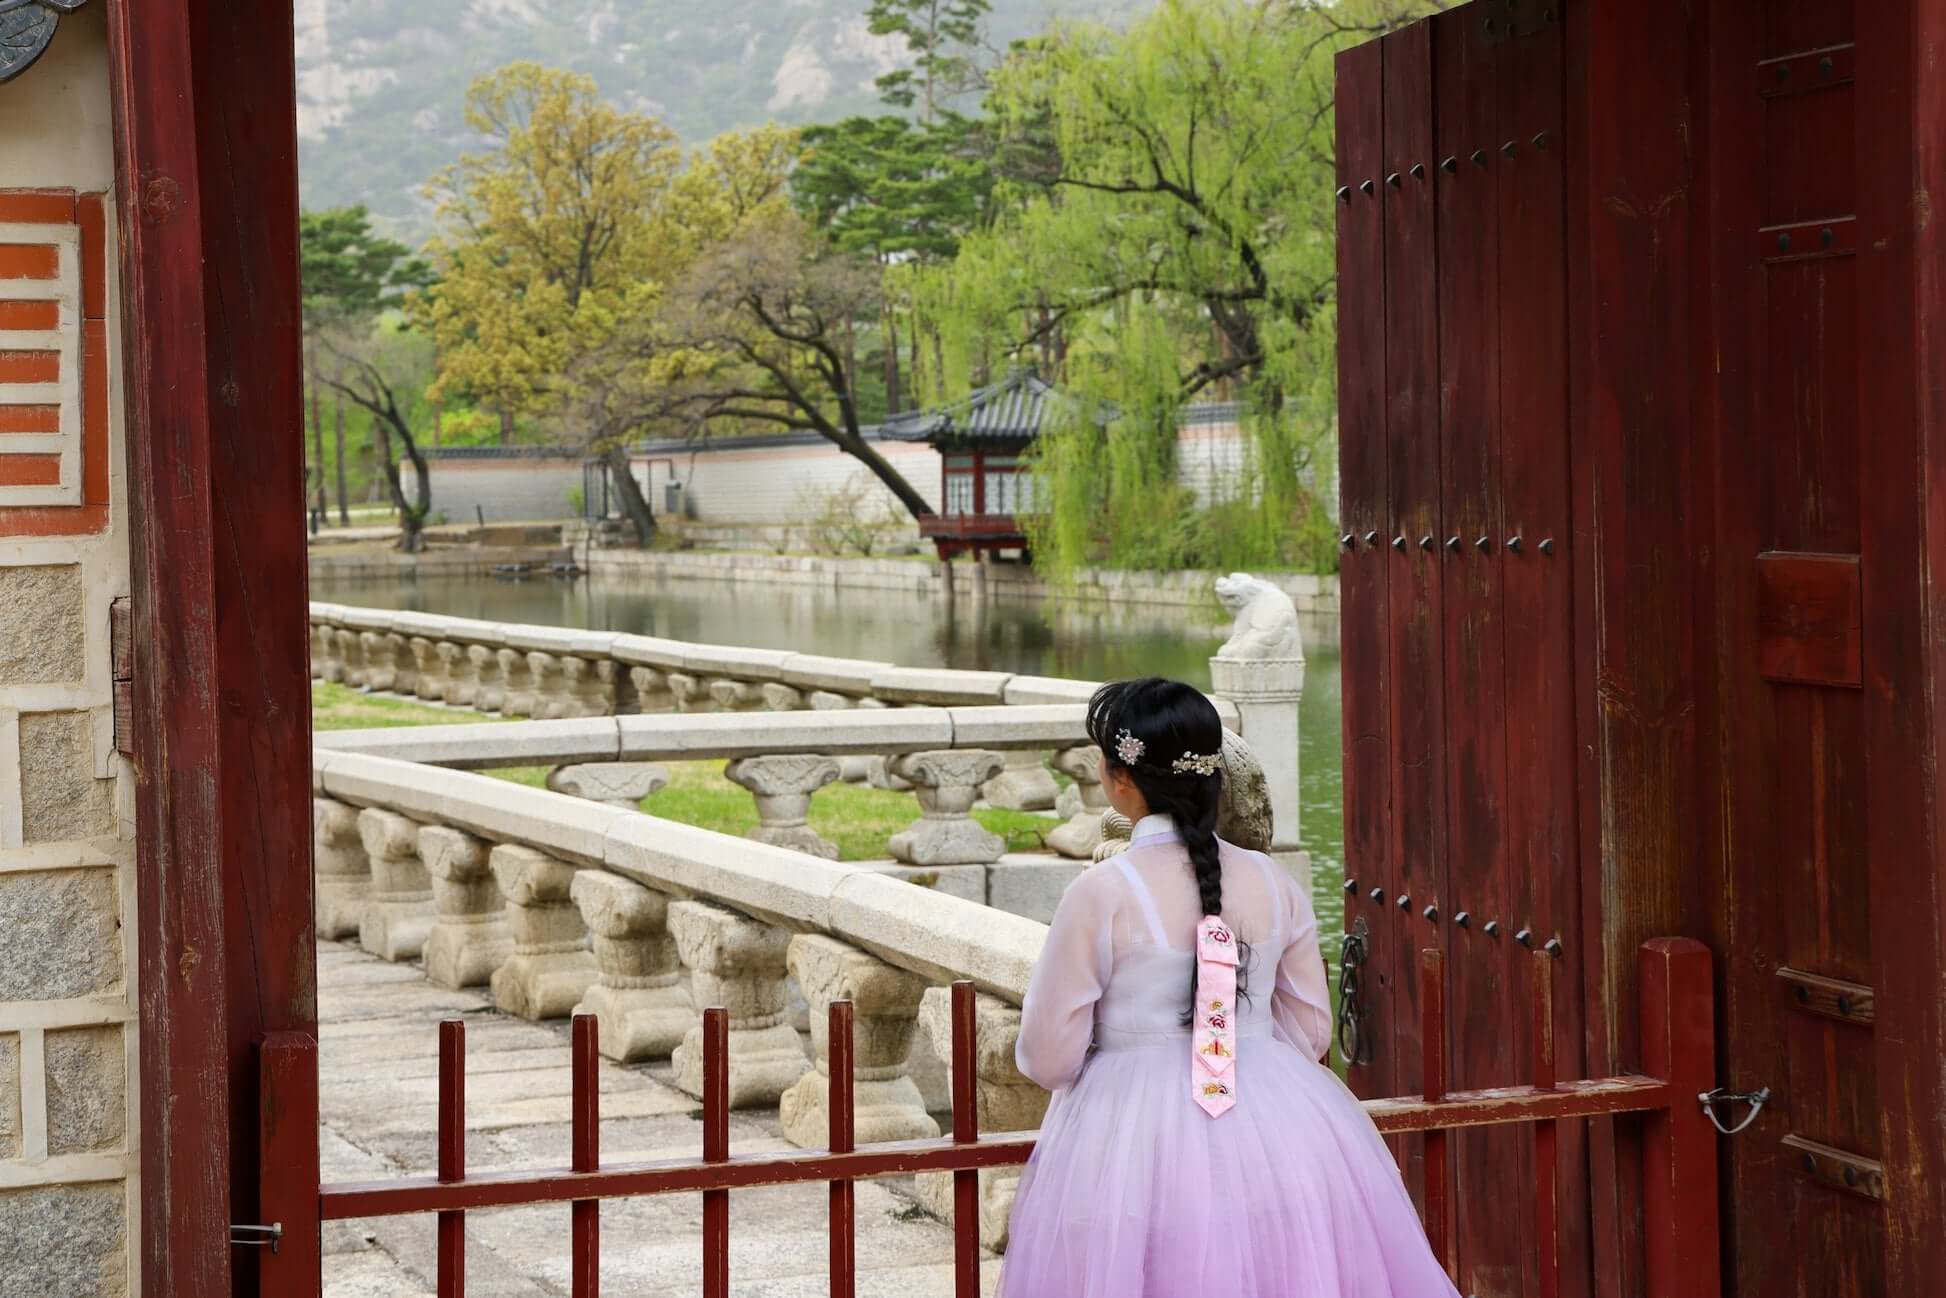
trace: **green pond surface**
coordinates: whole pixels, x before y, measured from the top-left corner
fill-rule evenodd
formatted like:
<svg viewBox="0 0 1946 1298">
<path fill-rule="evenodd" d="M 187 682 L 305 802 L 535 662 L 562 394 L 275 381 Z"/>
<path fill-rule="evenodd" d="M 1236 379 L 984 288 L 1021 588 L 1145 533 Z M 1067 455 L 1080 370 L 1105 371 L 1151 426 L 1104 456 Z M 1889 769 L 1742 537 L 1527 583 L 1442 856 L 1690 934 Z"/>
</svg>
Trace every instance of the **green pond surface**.
<svg viewBox="0 0 1946 1298">
<path fill-rule="evenodd" d="M 1169 676 L 1208 688 L 1208 659 L 1228 633 L 1221 611 L 1063 600 L 950 602 L 917 593 L 677 580 L 606 585 L 591 579 L 442 577 L 312 580 L 311 598 L 336 603 L 411 610 L 500 621 L 621 631 L 693 642 L 727 644 L 896 663 L 1101 680 L 1141 675 Z M 1337 954 L 1331 935 L 1342 931 L 1342 808 L 1339 659 L 1332 648 L 1310 648 L 1300 718 L 1301 836 L 1312 856 L 1314 898 L 1334 974 Z"/>
</svg>

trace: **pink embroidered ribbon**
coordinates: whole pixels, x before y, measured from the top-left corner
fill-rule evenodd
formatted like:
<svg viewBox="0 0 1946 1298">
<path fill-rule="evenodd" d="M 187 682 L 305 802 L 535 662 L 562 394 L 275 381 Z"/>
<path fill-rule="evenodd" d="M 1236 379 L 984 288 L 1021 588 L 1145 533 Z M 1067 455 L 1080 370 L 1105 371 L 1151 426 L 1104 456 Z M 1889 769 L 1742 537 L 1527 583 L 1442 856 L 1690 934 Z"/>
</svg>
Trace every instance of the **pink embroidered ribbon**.
<svg viewBox="0 0 1946 1298">
<path fill-rule="evenodd" d="M 1238 952 L 1235 936 L 1218 916 L 1205 916 L 1197 929 L 1197 998 L 1192 1035 L 1194 1062 L 1192 1069 L 1193 1100 L 1212 1117 L 1219 1117 L 1234 1106 L 1236 1093 L 1234 1007 L 1237 980 Z"/>
</svg>

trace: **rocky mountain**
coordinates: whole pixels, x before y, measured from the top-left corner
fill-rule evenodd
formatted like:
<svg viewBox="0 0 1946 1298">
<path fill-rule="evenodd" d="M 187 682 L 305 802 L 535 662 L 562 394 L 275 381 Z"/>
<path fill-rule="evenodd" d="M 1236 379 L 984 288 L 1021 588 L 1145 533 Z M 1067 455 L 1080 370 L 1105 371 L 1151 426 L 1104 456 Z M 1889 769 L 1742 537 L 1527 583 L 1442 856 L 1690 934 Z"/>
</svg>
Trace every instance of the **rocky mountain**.
<svg viewBox="0 0 1946 1298">
<path fill-rule="evenodd" d="M 725 130 L 769 121 L 804 122 L 875 110 L 874 78 L 899 65 L 903 50 L 896 38 L 874 37 L 867 29 L 860 0 L 295 0 L 302 199 L 310 207 L 365 202 L 396 234 L 424 235 L 430 216 L 418 190 L 436 170 L 476 143 L 462 120 L 463 94 L 472 77 L 518 59 L 531 59 L 588 73 L 616 103 L 659 115 L 688 142 L 701 142 Z M 1115 18 L 1154 0 L 994 0 L 987 39 L 995 48 L 1042 28 L 1056 15 Z"/>
</svg>

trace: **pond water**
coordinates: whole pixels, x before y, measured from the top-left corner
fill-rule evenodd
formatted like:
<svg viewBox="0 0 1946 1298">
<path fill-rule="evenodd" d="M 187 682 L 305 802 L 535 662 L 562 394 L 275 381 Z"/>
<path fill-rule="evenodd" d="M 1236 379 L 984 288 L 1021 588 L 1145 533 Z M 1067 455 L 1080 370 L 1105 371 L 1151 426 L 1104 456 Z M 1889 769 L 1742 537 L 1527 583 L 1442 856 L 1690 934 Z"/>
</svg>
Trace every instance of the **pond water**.
<svg viewBox="0 0 1946 1298">
<path fill-rule="evenodd" d="M 694 642 L 728 644 L 887 661 L 909 666 L 940 666 L 1102 680 L 1138 675 L 1168 675 L 1208 688 L 1208 658 L 1228 634 L 1219 610 L 1058 600 L 956 603 L 914 593 L 678 580 L 605 584 L 589 579 L 461 577 L 312 579 L 311 597 L 323 601 L 515 622 L 620 631 Z M 1342 811 L 1339 662 L 1333 647 L 1307 650 L 1306 688 L 1300 708 L 1301 835 L 1313 858 L 1315 899 L 1323 934 L 1342 930 Z"/>
</svg>

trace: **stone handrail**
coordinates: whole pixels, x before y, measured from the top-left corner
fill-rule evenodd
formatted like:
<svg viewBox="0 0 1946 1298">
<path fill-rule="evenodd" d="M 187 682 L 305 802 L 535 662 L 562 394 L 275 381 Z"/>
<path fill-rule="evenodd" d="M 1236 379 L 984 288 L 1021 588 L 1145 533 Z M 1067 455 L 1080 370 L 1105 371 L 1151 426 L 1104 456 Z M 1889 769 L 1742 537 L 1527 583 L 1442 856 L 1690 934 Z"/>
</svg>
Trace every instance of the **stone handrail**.
<svg viewBox="0 0 1946 1298">
<path fill-rule="evenodd" d="M 840 709 L 874 705 L 1011 706 L 1085 703 L 1096 685 L 1088 682 L 996 672 L 901 667 L 888 663 L 731 646 L 697 644 L 624 633 L 518 624 L 314 602 L 310 608 L 313 677 L 359 688 L 520 716 L 566 718 L 657 711 Z"/>
<path fill-rule="evenodd" d="M 354 752 L 461 769 L 484 770 L 511 766 L 589 762 L 677 761 L 788 754 L 889 755 L 944 749 L 1048 750 L 1088 744 L 1085 709 L 1074 704 L 1015 707 L 911 708 L 826 713 L 645 715 L 515 723 L 483 723 L 325 732 L 314 737 L 316 747 L 335 752 Z M 1234 729 L 1235 706 L 1218 700 L 1219 709 Z"/>
<path fill-rule="evenodd" d="M 672 896 L 711 900 L 795 932 L 821 933 L 853 943 L 893 965 L 943 983 L 964 978 L 1011 1004 L 1018 1004 L 1047 929 L 1038 922 L 905 882 L 868 867 L 849 865 L 486 776 L 384 757 L 320 749 L 314 752 L 314 793 L 356 807 L 389 810 L 420 824 L 447 826 L 492 843 L 518 844 L 578 866 L 598 868 Z"/>
</svg>

